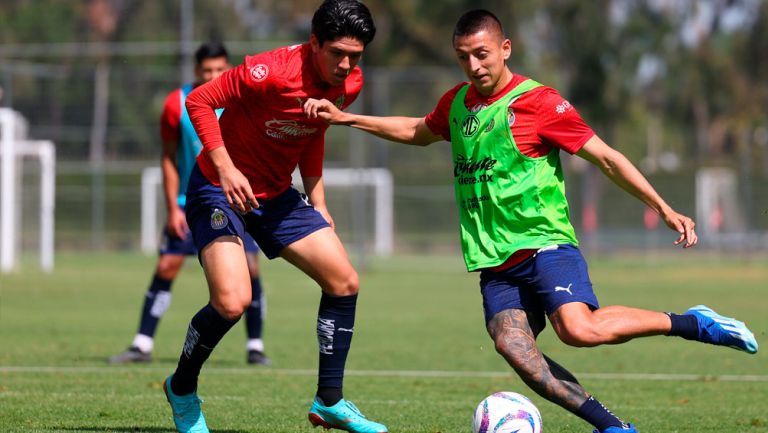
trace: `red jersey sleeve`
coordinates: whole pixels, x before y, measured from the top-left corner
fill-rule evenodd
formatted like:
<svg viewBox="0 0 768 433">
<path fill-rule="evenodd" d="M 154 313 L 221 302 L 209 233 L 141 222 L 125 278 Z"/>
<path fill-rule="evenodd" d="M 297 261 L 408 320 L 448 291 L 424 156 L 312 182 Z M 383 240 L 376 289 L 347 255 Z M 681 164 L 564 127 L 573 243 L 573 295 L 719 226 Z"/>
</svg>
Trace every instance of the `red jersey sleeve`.
<svg viewBox="0 0 768 433">
<path fill-rule="evenodd" d="M 463 83 L 456 86 L 447 92 L 441 97 L 436 106 L 425 118 L 425 124 L 433 134 L 442 136 L 446 141 L 450 141 L 450 124 L 449 122 L 450 110 L 452 102 L 458 92 L 467 83 Z"/>
<path fill-rule="evenodd" d="M 161 138 L 164 143 L 173 142 L 178 142 L 180 138 L 181 100 L 180 89 L 176 89 L 167 96 L 165 100 L 163 109 L 160 120 L 160 132 Z"/>
<path fill-rule="evenodd" d="M 246 87 L 245 83 L 249 73 L 244 63 L 237 67 L 227 71 L 214 80 L 199 86 L 188 95 L 185 103 L 190 119 L 203 145 L 203 152 L 206 153 L 224 145 L 218 119 L 214 110 L 218 108 L 225 108 L 235 100 L 243 98 Z"/>
<path fill-rule="evenodd" d="M 548 88 L 540 93 L 537 120 L 537 132 L 543 143 L 562 149 L 572 154 L 577 153 L 594 134 L 593 130 L 585 123 L 575 108 L 554 89 Z"/>
</svg>

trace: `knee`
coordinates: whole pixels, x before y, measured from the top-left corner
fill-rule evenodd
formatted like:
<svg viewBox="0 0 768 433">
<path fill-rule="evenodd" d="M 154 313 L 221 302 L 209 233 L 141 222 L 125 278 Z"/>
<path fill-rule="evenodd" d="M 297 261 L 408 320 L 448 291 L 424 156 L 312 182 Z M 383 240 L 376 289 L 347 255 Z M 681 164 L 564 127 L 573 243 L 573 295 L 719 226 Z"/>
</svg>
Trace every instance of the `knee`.
<svg viewBox="0 0 768 433">
<path fill-rule="evenodd" d="M 251 300 L 250 297 L 246 298 L 237 298 L 233 297 L 228 299 L 211 300 L 211 303 L 218 313 L 225 319 L 231 321 L 237 321 L 243 315 L 250 304 Z"/>
<path fill-rule="evenodd" d="M 173 280 L 178 274 L 182 266 L 183 262 L 183 257 L 179 258 L 172 256 L 165 256 L 158 261 L 156 269 L 156 275 L 160 278 L 166 280 Z"/>
<path fill-rule="evenodd" d="M 495 350 L 517 371 L 526 370 L 528 367 L 529 356 L 528 355 L 529 350 L 523 350 L 520 344 L 516 342 L 516 338 L 520 338 L 520 336 L 516 336 L 508 333 L 504 333 L 497 336 L 494 341 L 495 345 Z"/>
<path fill-rule="evenodd" d="M 526 383 L 535 382 L 540 375 L 540 373 L 531 361 L 530 349 L 525 349 L 519 344 L 515 343 L 515 336 L 503 334 L 497 337 L 494 341 L 496 350 Z"/>
<path fill-rule="evenodd" d="M 341 278 L 329 285 L 327 293 L 334 296 L 349 296 L 357 294 L 359 290 L 359 278 L 357 272 L 351 271 L 350 273 Z"/>
<path fill-rule="evenodd" d="M 233 322 L 239 320 L 246 310 L 247 306 L 238 305 L 234 304 L 220 304 L 216 309 L 219 314 L 225 319 Z"/>
</svg>

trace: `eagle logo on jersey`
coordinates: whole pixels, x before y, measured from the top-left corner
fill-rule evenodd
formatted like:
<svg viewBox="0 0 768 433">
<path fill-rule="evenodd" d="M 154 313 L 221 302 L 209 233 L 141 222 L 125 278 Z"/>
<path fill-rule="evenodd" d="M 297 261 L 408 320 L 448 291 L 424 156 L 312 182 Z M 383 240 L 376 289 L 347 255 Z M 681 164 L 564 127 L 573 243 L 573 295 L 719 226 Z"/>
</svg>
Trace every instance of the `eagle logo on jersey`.
<svg viewBox="0 0 768 433">
<path fill-rule="evenodd" d="M 267 78 L 269 71 L 268 65 L 262 64 L 258 64 L 250 68 L 250 75 L 253 80 L 257 82 L 261 82 Z"/>
<path fill-rule="evenodd" d="M 227 226 L 228 222 L 228 218 L 221 209 L 215 208 L 211 215 L 210 222 L 211 228 L 215 230 L 219 230 Z"/>
<path fill-rule="evenodd" d="M 345 97 L 346 96 L 342 95 L 338 98 L 337 98 L 334 104 L 337 108 L 342 109 L 342 107 L 345 101 Z"/>
</svg>

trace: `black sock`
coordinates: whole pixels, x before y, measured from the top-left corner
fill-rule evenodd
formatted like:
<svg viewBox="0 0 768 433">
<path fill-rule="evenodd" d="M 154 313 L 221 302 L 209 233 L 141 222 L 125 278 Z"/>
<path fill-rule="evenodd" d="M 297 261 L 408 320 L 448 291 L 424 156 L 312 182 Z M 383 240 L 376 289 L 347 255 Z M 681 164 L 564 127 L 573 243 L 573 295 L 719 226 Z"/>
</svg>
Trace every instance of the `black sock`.
<svg viewBox="0 0 768 433">
<path fill-rule="evenodd" d="M 252 301 L 245 313 L 245 318 L 247 335 L 249 339 L 260 339 L 262 335 L 263 323 L 263 306 L 262 289 L 259 277 L 251 279 L 252 289 Z"/>
<path fill-rule="evenodd" d="M 153 338 L 155 334 L 160 318 L 163 316 L 170 304 L 171 298 L 170 288 L 173 281 L 160 278 L 155 274 L 149 287 L 146 293 L 141 315 L 138 333 Z"/>
<path fill-rule="evenodd" d="M 345 364 L 351 343 L 353 333 L 356 307 L 357 295 L 338 297 L 331 296 L 323 293 L 321 299 L 318 313 L 317 334 L 320 350 L 318 376 L 318 397 L 321 391 L 325 394 L 325 398 L 321 397 L 326 406 L 333 406 L 343 397 L 342 390 Z M 338 391 L 328 391 L 334 388 Z"/>
<path fill-rule="evenodd" d="M 237 321 L 230 321 L 221 316 L 211 305 L 207 303 L 192 319 L 189 325 L 184 345 L 177 368 L 171 380 L 171 389 L 175 395 L 184 395 L 195 391 L 199 374 L 203 364 L 208 358 L 217 344 L 226 333 Z"/>
<path fill-rule="evenodd" d="M 598 431 L 602 432 L 610 427 L 617 427 L 624 428 L 628 427 L 625 423 L 606 408 L 596 399 L 592 396 L 590 396 L 577 411 L 576 415 L 588 422 L 598 429 Z"/>
<path fill-rule="evenodd" d="M 667 313 L 671 321 L 671 329 L 667 336 L 678 336 L 690 340 L 699 340 L 699 327 L 697 318 L 693 315 L 687 314 L 680 315 L 672 313 Z"/>
<path fill-rule="evenodd" d="M 342 388 L 338 388 L 318 387 L 317 396 L 326 407 L 329 407 L 334 405 L 343 398 Z"/>
</svg>

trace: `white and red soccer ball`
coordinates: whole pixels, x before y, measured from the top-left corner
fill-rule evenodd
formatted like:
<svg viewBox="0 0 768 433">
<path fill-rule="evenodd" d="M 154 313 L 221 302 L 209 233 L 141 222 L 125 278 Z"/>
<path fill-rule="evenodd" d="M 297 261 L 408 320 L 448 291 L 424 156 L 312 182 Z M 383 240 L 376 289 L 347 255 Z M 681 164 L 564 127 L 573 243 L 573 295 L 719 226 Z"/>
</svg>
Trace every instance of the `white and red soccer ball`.
<svg viewBox="0 0 768 433">
<path fill-rule="evenodd" d="M 542 422 L 540 412 L 528 398 L 520 394 L 512 392 L 498 392 L 489 396 L 478 405 L 473 418 L 473 433 L 542 433 Z"/>
</svg>

